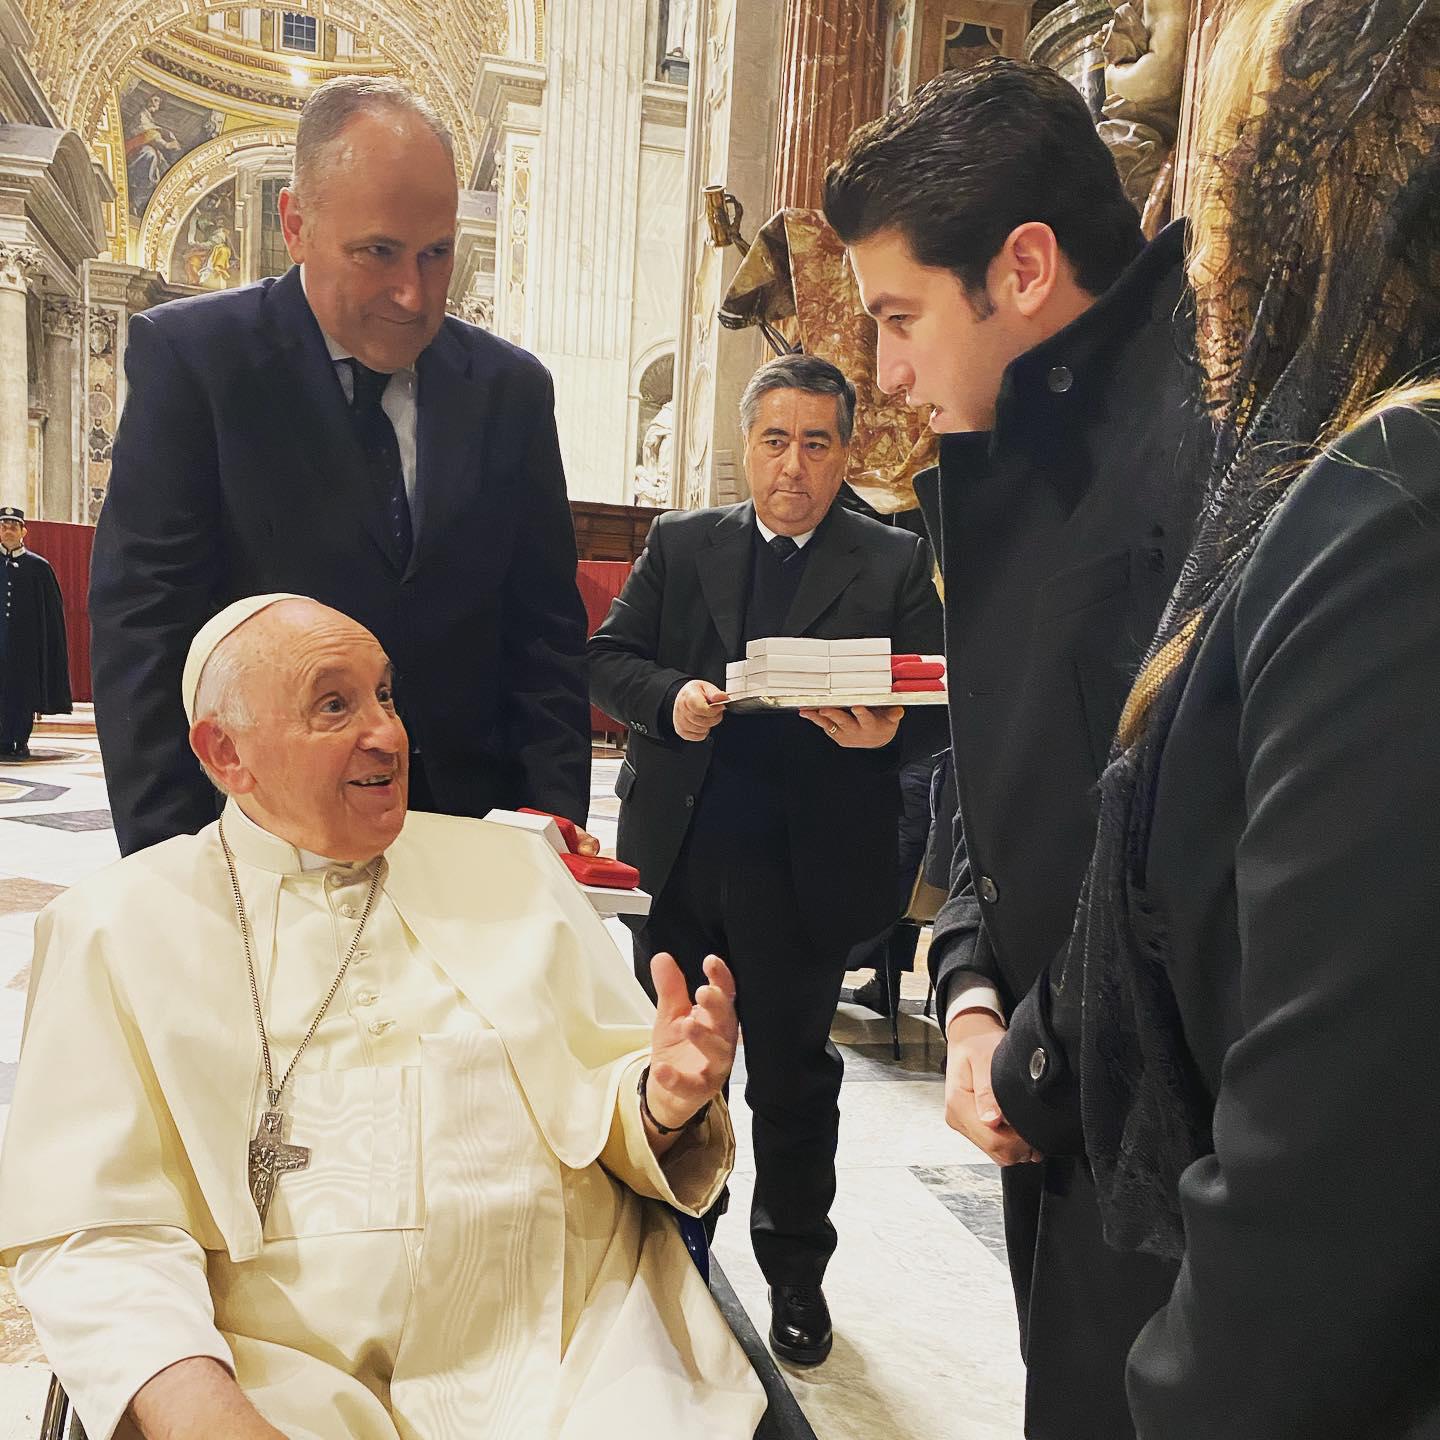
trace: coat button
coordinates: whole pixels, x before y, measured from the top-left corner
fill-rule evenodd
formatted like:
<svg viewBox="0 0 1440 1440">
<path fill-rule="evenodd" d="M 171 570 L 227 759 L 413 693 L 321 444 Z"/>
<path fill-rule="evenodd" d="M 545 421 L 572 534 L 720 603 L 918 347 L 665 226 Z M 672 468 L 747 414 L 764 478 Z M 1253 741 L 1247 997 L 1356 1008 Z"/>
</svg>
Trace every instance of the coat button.
<svg viewBox="0 0 1440 1440">
<path fill-rule="evenodd" d="M 1050 369 L 1046 377 L 1046 385 L 1053 394 L 1064 394 L 1072 388 L 1074 380 L 1073 373 L 1069 367 L 1061 365 Z"/>
<path fill-rule="evenodd" d="M 693 808 L 695 803 L 695 798 L 693 794 L 685 796 L 685 804 L 687 808 Z"/>
<path fill-rule="evenodd" d="M 992 904 L 996 903 L 998 899 L 998 889 L 993 879 L 987 875 L 980 878 L 978 887 L 980 896 L 985 902 Z"/>
<path fill-rule="evenodd" d="M 1044 1047 L 1037 1047 L 1032 1053 L 1029 1062 L 1028 1070 L 1032 1082 L 1038 1083 L 1044 1076 L 1048 1067 L 1048 1057 Z"/>
<path fill-rule="evenodd" d="M 355 905 L 347 903 L 337 907 L 340 915 L 346 918 L 354 918 L 357 913 Z"/>
<path fill-rule="evenodd" d="M 383 1035 L 395 1026 L 396 1021 L 391 1020 L 380 1020 L 369 1023 L 368 1029 L 371 1035 L 378 1037 Z"/>
</svg>

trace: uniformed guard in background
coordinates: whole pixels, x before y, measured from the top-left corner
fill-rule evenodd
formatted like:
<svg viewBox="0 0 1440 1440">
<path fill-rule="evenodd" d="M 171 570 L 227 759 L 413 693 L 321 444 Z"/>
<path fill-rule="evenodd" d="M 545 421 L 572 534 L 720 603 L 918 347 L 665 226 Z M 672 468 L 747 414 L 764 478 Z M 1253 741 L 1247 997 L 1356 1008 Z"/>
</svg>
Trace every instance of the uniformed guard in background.
<svg viewBox="0 0 1440 1440">
<path fill-rule="evenodd" d="M 3 611 L 0 615 L 0 758 L 30 758 L 28 743 L 37 713 L 69 713 L 72 709 L 63 600 L 51 564 L 25 547 L 27 527 L 24 511 L 16 506 L 0 507 L 0 568 L 3 572 Z"/>
</svg>

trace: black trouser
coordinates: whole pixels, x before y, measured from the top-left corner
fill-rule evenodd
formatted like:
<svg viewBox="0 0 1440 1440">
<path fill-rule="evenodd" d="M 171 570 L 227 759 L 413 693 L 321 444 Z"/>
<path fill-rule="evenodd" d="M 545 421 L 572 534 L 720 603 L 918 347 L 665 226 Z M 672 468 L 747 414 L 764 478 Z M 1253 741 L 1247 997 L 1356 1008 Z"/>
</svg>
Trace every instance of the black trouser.
<svg viewBox="0 0 1440 1440">
<path fill-rule="evenodd" d="M 653 996 L 648 960 L 659 951 L 673 952 L 693 992 L 703 982 L 702 961 L 709 952 L 721 955 L 735 976 L 746 1067 L 745 1096 L 751 1111 L 756 1177 L 750 1222 L 752 1242 L 761 1270 L 772 1285 L 819 1285 L 838 1238 L 827 1216 L 834 1197 L 842 1059 L 828 1037 L 843 977 L 844 952 L 821 954 L 798 917 L 787 848 L 782 841 L 741 846 L 711 842 L 693 829 L 671 874 L 635 939 L 636 976 Z"/>
<path fill-rule="evenodd" d="M 22 691 L 6 689 L 0 695 L 0 753 L 16 751 L 28 747 L 36 715 L 30 705 L 29 697 Z"/>
</svg>

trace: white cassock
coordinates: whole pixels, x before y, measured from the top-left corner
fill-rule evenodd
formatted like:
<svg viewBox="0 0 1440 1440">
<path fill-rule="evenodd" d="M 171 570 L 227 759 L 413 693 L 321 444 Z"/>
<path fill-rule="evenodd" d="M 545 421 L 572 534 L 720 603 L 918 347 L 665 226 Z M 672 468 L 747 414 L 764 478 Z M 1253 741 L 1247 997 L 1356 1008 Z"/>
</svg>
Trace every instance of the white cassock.
<svg viewBox="0 0 1440 1440">
<path fill-rule="evenodd" d="M 265 1102 L 260 1049 L 234 905 L 216 826 L 133 855 L 74 888 L 39 916 L 25 1040 L 0 1168 L 0 1253 L 93 1440 L 134 1434 L 123 1413 L 137 1388 L 166 1365 L 195 1354 L 221 1360 L 264 1416 L 292 1440 L 594 1440 L 641 1435 L 712 1440 L 753 1435 L 764 1395 L 660 1201 L 695 1216 L 714 1202 L 733 1162 L 733 1134 L 722 1102 L 660 1162 L 648 1148 L 636 1088 L 648 1054 L 653 1011 L 582 894 L 542 839 L 487 822 L 413 813 L 385 858 L 384 884 L 346 978 L 283 1096 L 289 1142 L 310 1147 L 309 1168 L 280 1176 L 263 1232 L 247 1188 L 247 1149 Z M 367 893 L 369 871 L 310 858 L 247 821 L 231 803 L 225 822 L 252 931 L 259 988 L 277 1079 L 295 1052 L 351 942 Z"/>
</svg>

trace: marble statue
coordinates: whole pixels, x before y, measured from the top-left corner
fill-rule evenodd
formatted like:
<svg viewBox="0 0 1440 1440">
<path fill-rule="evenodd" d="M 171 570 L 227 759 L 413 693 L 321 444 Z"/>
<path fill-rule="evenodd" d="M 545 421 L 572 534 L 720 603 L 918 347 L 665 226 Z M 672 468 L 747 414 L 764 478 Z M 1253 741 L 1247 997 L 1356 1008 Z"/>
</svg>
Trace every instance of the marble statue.
<svg viewBox="0 0 1440 1440">
<path fill-rule="evenodd" d="M 668 11 L 664 55 L 669 56 L 688 56 L 692 53 L 689 41 L 689 26 L 692 7 L 691 0 L 670 0 Z"/>
<path fill-rule="evenodd" d="M 1143 214 L 1174 150 L 1179 122 L 1189 24 L 1189 0 L 1122 0 L 1103 38 L 1106 100 L 1097 130 L 1114 155 L 1129 197 Z"/>
<path fill-rule="evenodd" d="M 633 504 L 654 508 L 668 508 L 672 502 L 673 403 L 667 401 L 655 415 L 646 430 L 642 446 L 642 459 L 634 475 Z"/>
</svg>

